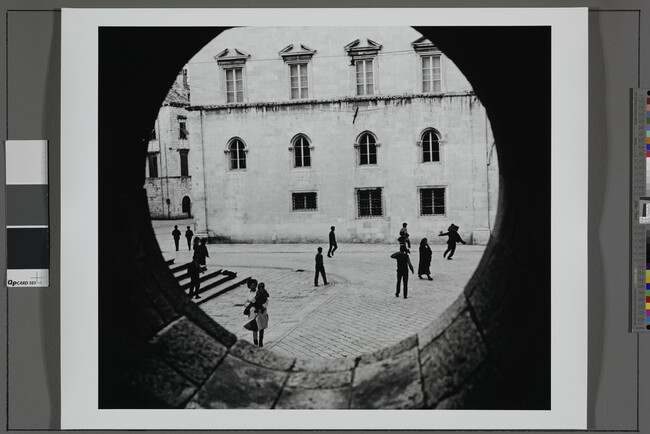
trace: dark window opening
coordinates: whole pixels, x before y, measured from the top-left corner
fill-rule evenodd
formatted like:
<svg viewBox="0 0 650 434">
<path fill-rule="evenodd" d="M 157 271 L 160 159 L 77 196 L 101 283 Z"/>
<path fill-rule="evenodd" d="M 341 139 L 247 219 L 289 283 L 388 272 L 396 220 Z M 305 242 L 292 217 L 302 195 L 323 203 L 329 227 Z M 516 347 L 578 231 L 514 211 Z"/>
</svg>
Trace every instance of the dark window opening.
<svg viewBox="0 0 650 434">
<path fill-rule="evenodd" d="M 180 168 L 181 176 L 189 176 L 188 157 L 188 150 L 181 150 L 179 151 L 180 155 Z"/>
<path fill-rule="evenodd" d="M 375 217 L 383 215 L 382 198 L 382 188 L 376 188 L 374 189 L 367 189 L 357 190 L 358 214 L 359 217 Z"/>
<path fill-rule="evenodd" d="M 158 176 L 158 161 L 157 154 L 149 154 L 147 158 L 148 159 L 149 177 L 152 178 L 157 178 Z"/>
<path fill-rule="evenodd" d="M 310 167 L 311 163 L 310 148 L 309 143 L 304 137 L 300 137 L 294 141 L 294 167 Z"/>
<path fill-rule="evenodd" d="M 435 132 L 431 131 L 427 131 L 423 136 L 422 145 L 422 162 L 436 162 L 440 161 L 440 150 L 439 139 Z"/>
<path fill-rule="evenodd" d="M 317 192 L 302 192 L 300 193 L 292 193 L 292 208 L 294 211 L 307 210 L 317 210 Z"/>
<path fill-rule="evenodd" d="M 376 144 L 375 139 L 371 134 L 366 133 L 360 138 L 359 143 L 359 165 L 373 165 L 377 164 L 377 148 Z"/>
<path fill-rule="evenodd" d="M 230 145 L 230 170 L 240 170 L 246 168 L 246 156 L 244 144 L 239 140 L 235 139 Z"/>
<path fill-rule="evenodd" d="M 444 187 L 438 187 L 434 188 L 420 188 L 420 214 L 424 216 L 429 215 L 445 215 L 446 211 L 446 192 Z"/>
</svg>

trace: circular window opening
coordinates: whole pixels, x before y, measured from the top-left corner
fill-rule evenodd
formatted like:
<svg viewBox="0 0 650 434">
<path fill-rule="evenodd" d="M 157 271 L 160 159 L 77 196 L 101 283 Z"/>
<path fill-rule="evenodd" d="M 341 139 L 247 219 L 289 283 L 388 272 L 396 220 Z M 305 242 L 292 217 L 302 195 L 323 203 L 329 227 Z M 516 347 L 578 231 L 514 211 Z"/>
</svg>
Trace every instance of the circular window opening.
<svg viewBox="0 0 650 434">
<path fill-rule="evenodd" d="M 545 193 L 547 161 L 544 155 L 533 161 L 523 170 L 515 165 L 522 163 L 521 155 L 513 151 L 515 140 L 524 131 L 520 125 L 514 124 L 510 131 L 495 129 L 496 142 L 501 144 L 499 158 L 501 165 L 499 196 L 499 219 L 495 222 L 489 211 L 495 212 L 487 199 L 487 212 L 492 232 L 492 238 L 477 271 L 462 295 L 433 322 L 435 315 L 419 318 L 418 331 L 392 345 L 388 342 L 380 344 L 382 349 L 356 357 L 337 358 L 332 362 L 305 361 L 306 357 L 287 357 L 260 350 L 251 351 L 253 345 L 233 341 L 234 337 L 200 314 L 195 304 L 187 304 L 187 297 L 176 298 L 175 292 L 166 292 L 165 275 L 142 275 L 145 282 L 155 283 L 166 296 L 177 313 L 164 312 L 164 303 L 149 294 L 163 321 L 163 327 L 144 327 L 145 334 L 155 333 L 147 339 L 152 347 L 135 350 L 130 338 L 125 341 L 119 333 L 124 327 L 100 321 L 100 330 L 111 330 L 104 335 L 104 341 L 112 343 L 104 349 L 114 349 L 117 341 L 136 353 L 127 353 L 140 363 L 121 365 L 117 363 L 107 368 L 106 361 L 116 362 L 116 353 L 105 350 L 102 356 L 106 375 L 100 378 L 106 392 L 103 396 L 104 407 L 154 406 L 167 407 L 252 407 L 261 406 L 298 408 L 306 395 L 317 394 L 315 408 L 330 408 L 340 406 L 362 408 L 438 407 L 485 408 L 548 408 L 547 358 L 548 291 L 546 273 L 542 273 L 529 287 L 536 289 L 537 313 L 532 315 L 537 322 L 526 337 L 508 328 L 527 316 L 521 312 L 527 301 L 521 295 L 512 293 L 511 288 L 521 283 L 525 271 L 535 264 L 546 270 L 548 264 L 542 260 L 548 247 L 539 244 L 540 251 L 524 256 L 521 244 L 515 242 L 513 237 L 520 232 L 519 228 L 504 224 L 524 215 L 523 207 L 513 206 L 513 198 L 522 199 L 530 191 L 538 202 L 526 209 L 539 210 L 539 202 L 543 206 L 547 198 L 534 193 Z M 428 170 L 444 172 L 446 163 L 459 148 L 450 148 L 452 134 L 440 119 L 414 126 L 412 132 L 393 136 L 380 121 L 372 120 L 376 112 L 385 111 L 388 104 L 413 104 L 417 93 L 427 94 L 419 99 L 428 103 L 445 100 L 445 61 L 443 56 L 440 63 L 441 82 L 431 80 L 426 90 L 388 97 L 389 80 L 380 81 L 384 65 L 380 62 L 383 46 L 372 38 L 352 40 L 343 49 L 347 60 L 346 71 L 350 92 L 343 105 L 355 108 L 339 115 L 348 119 L 351 142 L 339 150 L 317 135 L 332 129 L 326 124 L 311 129 L 303 128 L 299 118 L 273 151 L 278 154 L 267 162 L 261 151 L 266 144 L 260 144 L 254 136 L 235 131 L 236 123 L 223 125 L 223 130 L 230 130 L 226 141 L 215 146 L 224 153 L 210 162 L 225 167 L 223 171 L 215 170 L 221 182 L 209 184 L 206 174 L 200 172 L 204 179 L 191 179 L 192 186 L 203 183 L 205 197 L 215 192 L 227 182 L 240 188 L 237 192 L 240 198 L 252 192 L 246 190 L 247 182 L 246 176 L 264 179 L 265 172 L 278 163 L 286 168 L 285 180 L 300 179 L 304 182 L 295 184 L 274 182 L 290 196 L 285 200 L 274 200 L 270 207 L 265 201 L 268 197 L 257 194 L 252 200 L 258 202 L 255 212 L 266 217 L 266 230 L 261 230 L 247 211 L 240 220 L 241 226 L 249 226 L 250 233 L 271 239 L 243 240 L 236 238 L 245 232 L 239 227 L 232 227 L 227 234 L 220 237 L 217 227 L 211 225 L 209 208 L 201 209 L 201 197 L 193 192 L 189 193 L 195 218 L 187 229 L 191 234 L 190 241 L 195 235 L 231 247 L 242 241 L 264 241 L 263 247 L 268 248 L 289 242 L 291 247 L 307 244 L 329 248 L 328 234 L 323 235 L 318 217 L 328 202 L 324 197 L 326 182 L 314 183 L 312 171 L 325 179 L 329 177 L 347 181 L 352 191 L 330 199 L 329 205 L 345 202 L 353 212 L 353 218 L 332 221 L 339 245 L 334 257 L 323 263 L 327 273 L 330 262 L 343 256 L 343 247 L 352 249 L 369 243 L 383 249 L 382 241 L 393 246 L 389 251 L 397 250 L 401 244 L 409 245 L 401 231 L 403 222 L 407 222 L 408 241 L 420 241 L 421 236 L 415 236 L 419 219 L 442 218 L 437 212 L 443 205 L 450 226 L 431 231 L 430 226 L 420 233 L 427 234 L 431 245 L 436 246 L 432 239 L 451 227 L 451 222 L 460 227 L 459 235 L 473 244 L 479 244 L 480 235 L 462 233 L 467 227 L 463 221 L 447 215 L 455 198 L 450 198 L 447 186 L 434 177 L 426 178 L 427 184 L 415 186 L 415 190 L 401 196 L 394 192 L 400 181 L 385 176 L 396 167 L 407 167 L 411 179 Z M 264 103 L 257 103 L 248 100 L 253 88 L 251 79 L 255 77 L 251 54 L 244 50 L 230 49 L 219 52 L 210 66 L 216 66 L 220 78 L 218 88 L 213 86 L 210 91 L 225 98 L 224 102 L 208 108 L 214 111 L 235 111 L 243 108 L 249 111 L 270 113 L 304 106 L 316 111 L 317 105 L 327 103 L 326 99 L 319 99 L 314 75 L 317 49 L 306 43 L 290 44 L 301 52 L 287 57 L 281 55 L 293 50 L 287 46 L 277 53 L 285 69 L 287 79 L 285 85 L 276 85 L 288 92 L 286 107 L 270 107 Z M 229 387 L 238 386 L 227 382 L 241 366 L 240 362 L 273 370 L 273 374 L 265 380 L 266 384 L 280 384 L 279 389 L 265 390 L 258 396 L 242 401 L 232 394 Z M 476 67 L 468 77 L 478 90 L 481 84 L 482 100 L 493 102 L 492 111 L 487 110 L 494 125 L 505 125 L 504 116 L 521 119 L 512 109 L 503 108 L 513 99 L 504 97 L 501 103 L 495 102 L 499 96 L 486 80 L 496 76 Z M 461 34 L 468 29 L 435 29 L 422 32 L 433 40 L 442 41 L 441 48 L 448 47 L 462 63 L 476 66 L 477 62 L 486 60 L 484 55 L 469 51 L 475 58 L 471 59 L 457 48 L 470 46 L 468 39 Z M 193 121 L 206 118 L 193 92 L 188 95 L 190 104 L 183 128 L 181 114 L 173 122 L 178 129 L 178 141 L 188 141 L 187 163 L 191 168 L 186 177 L 192 177 L 199 157 L 194 157 L 191 141 L 194 133 Z M 334 389 L 346 389 L 345 394 L 353 396 L 345 404 L 328 401 L 319 386 L 294 383 L 295 379 L 306 374 L 321 373 L 324 377 L 337 372 L 353 373 L 356 380 L 337 380 L 325 388 L 329 393 Z M 286 239 L 287 235 L 282 226 L 287 224 L 274 212 L 282 208 L 290 210 L 291 222 L 300 221 L 314 222 L 312 235 L 305 236 L 295 224 L 286 225 L 295 231 L 288 236 L 304 238 L 296 240 Z M 275 266 L 267 266 L 264 277 L 250 276 L 269 284 L 271 324 L 274 318 L 273 309 L 281 313 L 281 290 L 274 292 L 269 280 Z M 158 154 L 151 148 L 151 141 L 161 140 L 158 136 L 149 142 L 146 172 L 149 178 L 165 178 L 151 175 L 154 166 L 162 173 L 162 152 L 164 148 L 158 144 Z M 412 46 L 414 59 L 421 61 L 421 75 L 415 83 L 424 85 L 425 66 L 434 71 L 436 62 L 416 50 L 417 44 L 426 45 L 426 41 L 413 39 Z M 192 360 L 219 359 L 216 367 L 210 364 L 200 373 L 191 372 L 197 367 L 182 361 L 184 352 L 190 352 Z M 540 374 L 522 390 L 521 381 L 526 375 L 520 362 L 532 356 L 538 356 L 527 367 Z M 151 372 L 156 381 L 139 383 L 123 378 L 134 378 L 125 373 L 142 369 Z M 376 288 L 371 297 L 364 297 L 365 305 L 352 308 L 361 317 L 377 299 L 377 295 L 386 292 L 383 288 Z M 180 385 L 175 377 L 178 373 L 192 385 L 191 392 L 167 395 L 168 389 Z M 196 346 L 188 348 L 185 344 L 195 339 L 201 340 L 206 334 L 223 344 L 212 346 L 203 342 L 202 351 L 196 351 Z M 489 161 L 496 170 L 495 151 L 488 140 L 482 141 L 486 168 Z M 531 221 L 541 223 L 540 234 L 529 237 L 534 241 L 543 241 L 547 233 L 546 220 L 534 214 Z M 491 37 L 505 45 L 512 43 L 512 35 L 506 35 L 507 31 L 500 29 L 492 32 Z M 106 312 L 106 308 L 117 303 L 117 294 L 110 295 L 100 289 L 104 297 L 100 310 Z M 330 290 L 347 283 L 344 277 L 332 272 L 330 267 L 328 276 L 332 283 Z M 545 43 L 549 35 L 542 34 L 526 41 L 534 41 L 543 50 L 551 51 Z M 240 137 L 246 145 L 243 149 L 227 149 L 230 138 Z M 415 388 L 421 389 L 406 404 L 399 400 L 401 393 Z M 239 211 L 242 201 L 235 206 L 219 208 L 224 222 L 231 212 Z M 392 303 L 413 302 L 417 293 L 411 280 L 409 300 L 391 299 Z M 387 271 L 386 289 L 395 286 L 395 269 Z M 468 99 L 460 95 L 454 95 L 466 101 L 466 111 L 480 105 L 477 99 Z M 288 266 L 294 277 L 315 269 Z M 529 143 L 547 145 L 548 137 L 543 133 L 541 137 L 532 137 Z M 353 162 L 347 178 L 338 172 L 344 167 L 343 160 Z M 138 311 L 138 305 L 147 311 L 147 301 L 135 299 L 137 303 L 128 310 Z M 524 66 L 535 70 L 533 58 L 524 56 Z M 373 393 L 372 383 L 380 383 L 384 394 Z M 463 252 L 460 248 L 451 261 L 442 264 L 455 264 Z M 539 79 L 536 84 L 543 91 L 548 88 L 548 82 Z M 484 134 L 490 137 L 488 117 L 484 117 Z M 115 400 L 116 396 L 136 391 L 129 399 Z M 410 317 L 397 315 L 392 325 L 398 330 L 400 319 Z M 210 397 L 224 391 L 222 401 L 211 401 Z M 292 86 L 297 76 L 299 84 L 304 74 L 306 86 Z M 205 152 L 206 135 L 201 134 L 201 143 L 200 152 Z M 313 251 L 284 252 L 313 256 L 317 252 Z M 381 375 L 372 372 L 378 362 L 384 369 Z M 323 291 L 313 297 L 326 297 L 339 295 Z M 112 382 L 115 378 L 124 388 L 121 394 Z M 538 120 L 544 128 L 548 127 L 548 119 L 541 116 Z M 360 261 L 360 266 L 374 263 L 373 257 Z M 526 89 L 524 83 L 514 74 L 511 79 Z M 392 218 L 388 212 L 393 209 L 400 210 L 401 214 Z M 218 318 L 217 322 L 236 332 L 235 328 Z M 304 137 L 298 147 L 291 141 L 295 137 Z M 146 250 L 149 245 L 143 232 L 140 237 Z M 306 73 L 301 72 L 303 59 L 308 59 Z M 535 346 L 525 344 L 531 336 L 537 341 Z M 505 56 L 498 55 L 499 61 L 512 65 Z M 423 192 L 431 194 L 431 201 L 422 200 Z M 340 164 L 324 164 L 328 156 Z M 542 182 L 525 184 L 536 176 L 540 178 Z M 435 286 L 437 271 L 434 266 L 431 272 Z M 123 260 L 127 263 L 138 260 L 136 255 Z M 400 200 L 409 199 L 407 207 L 400 207 Z M 168 384 L 164 392 L 157 388 L 159 383 Z M 342 242 L 341 228 L 350 242 Z M 296 153 L 300 153 L 302 166 L 297 165 Z M 390 260 L 387 269 L 395 266 L 396 261 Z M 541 58 L 540 65 L 545 65 L 549 58 Z M 410 219 L 414 212 L 409 206 L 416 209 L 416 218 Z M 364 330 L 372 330 L 375 325 L 369 324 Z M 522 265 L 522 272 L 515 271 L 517 265 Z M 436 378 L 444 378 L 443 384 L 438 384 Z M 161 360 L 162 365 L 152 361 L 157 357 Z M 342 278 L 342 284 L 337 286 L 336 279 Z M 188 243 L 189 255 L 195 256 Z M 232 65 L 242 65 L 240 72 Z M 323 156 L 319 162 L 319 145 Z M 537 78 L 546 77 L 542 70 Z M 140 289 L 144 286 L 134 284 L 133 288 Z M 405 117 L 405 123 L 411 123 L 411 118 Z M 193 76 L 189 73 L 190 90 Z M 440 193 L 439 188 L 445 188 L 443 197 Z M 267 142 L 276 139 L 267 135 Z M 309 158 L 303 158 L 309 148 Z M 235 282 L 239 288 L 245 282 Z M 456 364 L 455 370 L 446 366 Z M 167 205 L 173 201 L 162 199 Z M 150 214 L 155 216 L 150 203 Z M 510 273 L 503 274 L 504 266 Z M 175 241 L 170 233 L 169 242 Z M 208 269 L 213 266 L 206 260 Z M 472 159 L 464 164 L 474 164 Z M 154 157 L 160 160 L 152 164 Z M 402 148 L 410 151 L 398 152 Z M 516 186 L 513 180 L 518 178 L 518 182 Z M 172 211 L 167 210 L 168 219 Z M 238 273 L 237 278 L 246 277 Z M 149 291 L 145 283 L 144 292 Z M 270 225 L 274 231 L 267 231 Z M 137 240 L 138 234 L 131 234 Z M 124 298 L 137 296 L 130 294 Z M 472 270 L 467 273 L 468 280 Z M 471 89 L 465 91 L 471 95 Z M 213 244 L 208 244 L 209 251 Z"/>
</svg>

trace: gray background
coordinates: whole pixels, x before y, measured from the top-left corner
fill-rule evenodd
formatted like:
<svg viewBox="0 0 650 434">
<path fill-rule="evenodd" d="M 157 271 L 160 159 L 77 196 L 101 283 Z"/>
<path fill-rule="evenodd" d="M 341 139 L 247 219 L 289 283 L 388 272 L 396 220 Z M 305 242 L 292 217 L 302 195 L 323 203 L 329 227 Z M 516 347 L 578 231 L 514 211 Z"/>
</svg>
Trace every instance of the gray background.
<svg viewBox="0 0 650 434">
<path fill-rule="evenodd" d="M 4 139 L 47 139 L 50 143 L 51 288 L 11 288 L 0 299 L 0 324 L 5 324 L 6 346 L 0 346 L 0 372 L 9 374 L 0 383 L 8 392 L 0 394 L 0 399 L 8 405 L 0 414 L 5 422 L 0 427 L 7 430 L 52 430 L 60 427 L 59 320 L 60 270 L 60 155 L 59 128 L 60 75 L 60 7 L 392 7 L 552 7 L 589 6 L 590 107 L 589 156 L 589 349 L 589 430 L 603 432 L 650 432 L 650 334 L 638 335 L 628 332 L 630 297 L 630 87 L 650 87 L 650 2 L 646 1 L 473 1 L 357 1 L 331 0 L 327 2 L 270 1 L 156 1 L 6 0 L 2 6 L 2 27 L 7 44 L 1 44 L 0 57 L 8 66 L 0 70 L 0 93 L 7 102 L 0 107 L 0 123 Z M 4 178 L 4 153 L 0 162 L 0 178 Z M 5 252 L 0 250 L 0 266 L 4 271 Z M 0 230 L 0 244 L 5 245 L 5 232 Z M 5 226 L 4 213 L 0 213 L 0 228 Z M 86 222 L 79 221 L 78 228 L 83 232 Z M 522 94 L 522 109 L 528 103 Z M 485 47 L 496 51 L 500 47 Z"/>
</svg>

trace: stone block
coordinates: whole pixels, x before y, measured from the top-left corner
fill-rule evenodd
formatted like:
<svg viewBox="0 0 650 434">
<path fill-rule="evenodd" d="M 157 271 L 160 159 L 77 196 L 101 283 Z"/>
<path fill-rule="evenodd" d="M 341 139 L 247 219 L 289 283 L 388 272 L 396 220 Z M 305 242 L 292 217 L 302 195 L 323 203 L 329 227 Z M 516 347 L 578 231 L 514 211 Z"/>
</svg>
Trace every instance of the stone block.
<svg viewBox="0 0 650 434">
<path fill-rule="evenodd" d="M 386 408 L 390 409 L 419 408 L 423 406 L 423 397 L 417 346 L 415 348 L 386 359 L 371 364 L 361 365 L 355 369 L 352 394 L 351 408 L 361 409 L 368 408 Z"/>
<path fill-rule="evenodd" d="M 503 402 L 499 397 L 498 391 L 503 380 L 498 371 L 491 363 L 483 363 L 468 379 L 462 386 L 457 393 L 439 402 L 435 409 L 449 409 L 482 410 L 494 409 L 503 410 L 513 407 L 507 407 L 507 403 Z"/>
<path fill-rule="evenodd" d="M 152 346 L 162 354 L 164 358 L 197 385 L 202 383 L 214 369 L 227 352 L 227 348 L 185 317 L 181 317 L 167 326 L 155 336 L 151 341 Z"/>
<path fill-rule="evenodd" d="M 243 340 L 238 340 L 230 350 L 230 354 L 235 357 L 237 357 L 250 363 L 256 364 L 270 369 L 281 370 L 289 370 L 294 364 L 296 359 L 277 354 L 269 350 L 255 346 L 248 342 Z"/>
<path fill-rule="evenodd" d="M 299 389 L 287 387 L 283 391 L 275 408 L 282 409 L 347 409 L 349 405 L 350 393 L 350 387 L 331 389 Z"/>
<path fill-rule="evenodd" d="M 421 349 L 428 345 L 442 334 L 467 308 L 467 302 L 465 297 L 462 293 L 440 316 L 418 333 L 418 346 Z"/>
<path fill-rule="evenodd" d="M 295 371 L 332 372 L 352 370 L 355 367 L 357 363 L 356 359 L 346 358 L 338 358 L 340 359 L 326 360 L 305 360 L 297 359 L 293 369 Z"/>
<path fill-rule="evenodd" d="M 186 407 L 190 408 L 235 409 L 251 408 L 270 409 L 278 397 L 288 373 L 284 371 L 273 370 L 261 367 L 231 356 L 227 355 L 222 363 L 208 379 L 200 390 Z"/>
<path fill-rule="evenodd" d="M 295 372 L 290 374 L 286 385 L 287 387 L 307 389 L 328 389 L 339 388 L 351 385 L 352 377 L 352 371 L 341 371 L 332 373 L 324 372 Z"/>
<path fill-rule="evenodd" d="M 476 327 L 471 318 L 469 312 L 465 312 L 450 325 L 440 337 L 422 349 L 420 353 L 420 357 L 426 401 L 426 407 L 433 407 L 441 400 L 456 393 L 461 385 L 487 357 L 487 350 Z"/>
<path fill-rule="evenodd" d="M 359 365 L 364 365 L 378 362 L 384 359 L 393 357 L 408 350 L 418 345 L 418 335 L 413 335 L 393 345 L 369 354 L 362 355 L 359 362 Z"/>
</svg>

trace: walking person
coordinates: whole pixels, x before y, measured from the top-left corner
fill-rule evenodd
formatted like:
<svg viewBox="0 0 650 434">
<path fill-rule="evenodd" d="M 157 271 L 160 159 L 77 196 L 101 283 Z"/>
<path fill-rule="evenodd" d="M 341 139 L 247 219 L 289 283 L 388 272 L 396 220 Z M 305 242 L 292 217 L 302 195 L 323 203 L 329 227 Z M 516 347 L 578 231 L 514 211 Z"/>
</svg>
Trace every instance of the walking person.
<svg viewBox="0 0 650 434">
<path fill-rule="evenodd" d="M 179 251 L 179 243 L 181 235 L 181 233 L 176 224 L 172 233 L 175 245 L 175 250 L 178 251 Z"/>
<path fill-rule="evenodd" d="M 200 278 L 201 266 L 195 258 L 190 264 L 188 268 L 188 272 L 191 280 L 188 294 L 191 300 L 193 294 L 195 299 L 200 299 L 199 293 L 200 285 Z"/>
<path fill-rule="evenodd" d="M 191 242 L 194 235 L 193 231 L 190 228 L 190 226 L 187 226 L 187 231 L 186 229 L 185 236 L 187 240 L 188 250 L 189 251 L 191 251 Z"/>
<path fill-rule="evenodd" d="M 408 291 L 408 270 L 410 269 L 411 273 L 414 273 L 414 269 L 411 263 L 407 250 L 406 246 L 400 246 L 400 252 L 396 252 L 391 255 L 391 258 L 396 259 L 397 263 L 397 278 L 396 291 L 395 296 L 399 298 L 400 290 L 400 283 L 403 279 L 403 295 L 404 299 L 407 299 Z"/>
<path fill-rule="evenodd" d="M 322 247 L 318 247 L 318 252 L 315 257 L 315 267 L 314 286 L 319 286 L 318 282 L 319 272 L 322 276 L 324 285 L 328 285 L 324 266 L 323 262 Z"/>
<path fill-rule="evenodd" d="M 329 248 L 327 256 L 332 257 L 337 249 L 337 245 L 335 233 L 335 226 L 331 226 L 331 230 L 329 234 Z"/>
<path fill-rule="evenodd" d="M 449 237 L 447 242 L 448 246 L 447 250 L 443 254 L 443 258 L 447 257 L 448 260 L 452 260 L 456 247 L 456 243 L 459 242 L 463 244 L 467 243 L 462 239 L 458 233 L 459 226 L 452 223 L 448 228 L 448 232 L 444 233 L 440 232 L 439 236 L 447 236 Z M 446 255 L 449 253 L 449 256 Z"/>
<path fill-rule="evenodd" d="M 432 257 L 432 251 L 430 247 L 426 238 L 422 238 L 419 249 L 419 255 L 418 276 L 421 280 L 423 275 L 427 275 L 428 280 L 433 280 L 430 275 L 430 265 Z"/>
<path fill-rule="evenodd" d="M 195 237 L 192 245 L 193 255 L 193 259 L 199 259 L 200 255 L 201 255 L 200 250 L 200 239 L 197 237 Z"/>
</svg>

